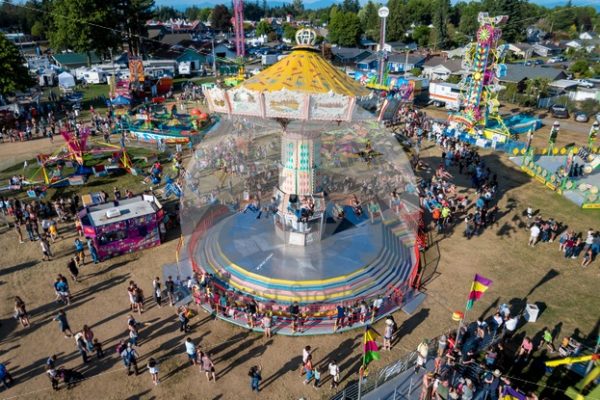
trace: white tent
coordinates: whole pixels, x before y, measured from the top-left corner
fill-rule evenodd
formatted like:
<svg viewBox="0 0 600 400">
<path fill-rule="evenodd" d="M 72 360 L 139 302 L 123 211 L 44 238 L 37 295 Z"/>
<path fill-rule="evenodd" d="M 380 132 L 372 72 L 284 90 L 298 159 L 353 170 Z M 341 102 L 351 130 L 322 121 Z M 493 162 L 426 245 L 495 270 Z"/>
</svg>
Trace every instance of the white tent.
<svg viewBox="0 0 600 400">
<path fill-rule="evenodd" d="M 64 89 L 69 89 L 75 87 L 75 79 L 72 74 L 71 74 L 67 72 L 62 72 L 62 73 L 58 75 L 58 81 L 59 87 L 60 87 Z"/>
</svg>

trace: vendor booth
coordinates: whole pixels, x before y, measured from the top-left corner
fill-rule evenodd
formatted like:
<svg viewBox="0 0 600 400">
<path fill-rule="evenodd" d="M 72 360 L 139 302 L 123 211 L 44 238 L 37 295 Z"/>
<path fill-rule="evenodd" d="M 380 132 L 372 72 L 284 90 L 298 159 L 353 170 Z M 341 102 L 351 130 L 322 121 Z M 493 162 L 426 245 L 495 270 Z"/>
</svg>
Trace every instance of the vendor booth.
<svg viewBox="0 0 600 400">
<path fill-rule="evenodd" d="M 147 248 L 159 245 L 162 241 L 161 228 L 164 212 L 159 201 L 153 195 L 141 195 L 137 197 L 85 207 L 79 214 L 79 218 L 83 227 L 85 236 L 92 239 L 101 260 Z"/>
</svg>

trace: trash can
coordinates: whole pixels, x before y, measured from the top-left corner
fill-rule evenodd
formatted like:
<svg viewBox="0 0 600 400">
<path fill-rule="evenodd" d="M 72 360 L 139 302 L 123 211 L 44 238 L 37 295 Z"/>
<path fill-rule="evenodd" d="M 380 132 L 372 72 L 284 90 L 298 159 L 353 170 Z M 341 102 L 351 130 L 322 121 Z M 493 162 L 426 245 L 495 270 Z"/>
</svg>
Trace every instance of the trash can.
<svg viewBox="0 0 600 400">
<path fill-rule="evenodd" d="M 528 304 L 526 305 L 525 314 L 525 320 L 528 322 L 536 322 L 537 319 L 539 314 L 539 308 L 534 304 Z"/>
</svg>

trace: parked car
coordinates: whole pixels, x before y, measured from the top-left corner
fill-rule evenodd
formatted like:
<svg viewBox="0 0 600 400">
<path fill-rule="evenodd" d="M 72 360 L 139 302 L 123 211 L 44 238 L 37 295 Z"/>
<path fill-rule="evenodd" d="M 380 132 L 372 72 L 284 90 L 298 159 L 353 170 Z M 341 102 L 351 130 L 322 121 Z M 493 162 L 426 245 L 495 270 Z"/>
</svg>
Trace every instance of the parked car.
<svg viewBox="0 0 600 400">
<path fill-rule="evenodd" d="M 549 59 L 548 58 L 548 63 L 551 64 L 555 63 L 564 62 L 566 61 L 566 58 L 563 56 L 555 56 L 557 57 L 553 57 Z"/>
<path fill-rule="evenodd" d="M 554 118 L 569 118 L 569 113 L 567 107 L 562 105 L 556 104 L 555 104 L 551 106 L 549 110 Z"/>
<path fill-rule="evenodd" d="M 598 123 L 600 123 L 600 113 L 597 113 L 595 116 L 595 118 Z"/>
<path fill-rule="evenodd" d="M 534 64 L 537 65 L 543 65 L 544 63 L 545 62 L 541 59 L 538 59 L 534 61 Z"/>
<path fill-rule="evenodd" d="M 574 118 L 576 122 L 582 122 L 584 123 L 589 121 L 589 116 L 587 113 L 580 111 L 574 113 Z"/>
<path fill-rule="evenodd" d="M 593 88 L 594 86 L 594 84 L 590 81 L 583 79 L 575 79 L 574 82 L 576 82 L 578 86 L 581 86 L 587 88 Z"/>
</svg>

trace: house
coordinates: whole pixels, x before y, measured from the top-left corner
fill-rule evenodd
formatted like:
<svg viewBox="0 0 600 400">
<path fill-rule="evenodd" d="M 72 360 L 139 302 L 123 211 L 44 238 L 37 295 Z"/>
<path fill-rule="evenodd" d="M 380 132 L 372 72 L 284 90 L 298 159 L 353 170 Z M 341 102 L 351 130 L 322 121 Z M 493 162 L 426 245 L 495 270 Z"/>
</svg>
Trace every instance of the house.
<svg viewBox="0 0 600 400">
<path fill-rule="evenodd" d="M 417 54 L 397 53 L 391 53 L 387 55 L 387 68 L 389 72 L 398 73 L 407 72 L 415 68 L 422 68 L 427 56 Z M 356 63 L 356 69 L 363 71 L 373 71 L 378 69 L 378 54 L 373 54 L 368 57 Z"/>
<path fill-rule="evenodd" d="M 589 53 L 593 52 L 597 45 L 592 41 L 587 40 L 585 41 L 579 40 L 575 39 L 577 40 L 572 40 L 565 43 L 565 47 L 570 48 L 575 50 L 579 50 L 583 49 Z"/>
<path fill-rule="evenodd" d="M 56 64 L 56 65 L 64 69 L 75 69 L 79 67 L 85 66 L 89 66 L 101 63 L 101 59 L 95 52 L 83 53 L 76 53 L 69 52 L 65 53 L 55 54 L 51 57 Z"/>
<path fill-rule="evenodd" d="M 354 64 L 372 55 L 372 52 L 368 50 L 359 48 L 341 47 L 332 47 L 331 52 L 334 63 L 343 65 Z"/>
<path fill-rule="evenodd" d="M 542 40 L 546 38 L 547 34 L 545 31 L 533 25 L 526 27 L 526 41 L 529 43 L 538 43 L 542 41 Z"/>
<path fill-rule="evenodd" d="M 447 59 L 444 57 L 434 56 L 424 62 L 421 76 L 430 80 L 439 80 L 446 81 L 451 75 L 459 73 L 462 69 L 462 62 L 458 59 Z"/>
<path fill-rule="evenodd" d="M 221 43 L 217 45 L 216 44 L 214 50 L 215 56 L 217 59 L 222 58 L 235 59 L 237 56 L 234 46 L 229 45 L 225 43 Z"/>
<path fill-rule="evenodd" d="M 402 52 L 407 50 L 410 51 L 416 51 L 418 47 L 416 43 L 415 42 L 407 43 L 400 41 L 397 41 L 393 42 L 389 42 L 384 45 L 384 50 L 392 52 L 396 51 L 397 52 Z"/>
<path fill-rule="evenodd" d="M 531 66 L 527 66 L 520 64 L 507 64 L 507 71 L 505 76 L 499 79 L 500 82 L 517 84 L 520 87 L 524 87 L 525 81 L 529 79 L 546 79 L 552 82 L 563 79 L 567 77 L 564 71 L 560 69 L 548 67 Z"/>
<path fill-rule="evenodd" d="M 600 103 L 600 88 L 587 88 L 576 86 L 576 87 L 567 89 L 567 94 L 570 99 L 574 101 L 594 100 Z"/>
<path fill-rule="evenodd" d="M 178 64 L 184 62 L 190 62 L 191 70 L 194 71 L 200 70 L 203 65 L 208 63 L 209 56 L 198 52 L 192 49 L 186 49 L 180 56 L 175 59 Z"/>
<path fill-rule="evenodd" d="M 533 50 L 532 45 L 531 45 L 527 43 L 516 43 L 514 44 L 509 44 L 508 46 L 508 50 L 514 54 L 516 56 L 523 58 L 529 58 L 532 56 Z"/>
<path fill-rule="evenodd" d="M 549 43 L 543 44 L 538 43 L 533 45 L 532 48 L 533 53 L 543 57 L 551 57 L 559 54 L 563 52 L 561 48 Z"/>
<path fill-rule="evenodd" d="M 463 46 L 455 49 L 449 50 L 445 50 L 441 52 L 442 55 L 449 59 L 456 58 L 460 58 L 464 57 L 465 54 L 467 49 L 467 46 Z"/>
<path fill-rule="evenodd" d="M 376 51 L 378 46 L 378 44 L 376 41 L 363 37 L 360 41 L 360 46 L 368 50 L 372 51 Z"/>
</svg>

